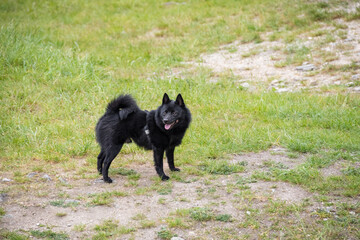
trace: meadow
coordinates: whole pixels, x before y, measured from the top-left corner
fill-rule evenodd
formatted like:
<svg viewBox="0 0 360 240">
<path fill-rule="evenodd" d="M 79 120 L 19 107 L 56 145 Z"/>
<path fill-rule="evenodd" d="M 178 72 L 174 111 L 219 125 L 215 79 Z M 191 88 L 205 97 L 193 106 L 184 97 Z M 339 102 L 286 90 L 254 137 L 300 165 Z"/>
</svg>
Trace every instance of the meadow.
<svg viewBox="0 0 360 240">
<path fill-rule="evenodd" d="M 1 193 L 13 199 L 28 193 L 27 186 L 39 183 L 26 177 L 31 172 L 54 174 L 66 173 L 69 179 L 92 181 L 97 178 L 96 159 L 99 149 L 95 140 L 94 127 L 109 101 L 121 93 L 132 94 L 142 109 L 152 110 L 159 106 L 164 91 L 173 99 L 180 92 L 193 116 L 192 124 L 175 155 L 177 164 L 183 171 L 174 177 L 174 183 L 190 178 L 199 181 L 216 181 L 216 178 L 246 171 L 247 163 L 233 165 L 231 161 L 233 155 L 264 152 L 274 147 L 282 147 L 290 158 L 305 156 L 304 162 L 291 170 L 270 163 L 269 171 L 256 171 L 251 176 L 252 181 L 284 182 L 299 186 L 316 195 L 316 203 L 324 202 L 330 206 L 337 206 L 336 215 L 326 212 L 316 213 L 321 219 L 314 224 L 303 219 L 302 229 L 293 229 L 285 224 L 280 235 L 271 235 L 275 228 L 262 228 L 262 215 L 255 215 L 258 210 L 239 208 L 255 214 L 243 221 L 230 220 L 229 216 L 216 213 L 206 208 L 190 208 L 182 213 L 177 212 L 167 218 L 166 229 L 156 230 L 159 239 L 170 239 L 173 232 L 200 228 L 198 223 L 217 222 L 231 224 L 229 232 L 247 229 L 244 234 L 227 234 L 219 230 L 202 233 L 188 239 L 205 239 L 213 234 L 218 239 L 274 238 L 301 239 L 352 239 L 359 238 L 360 154 L 360 94 L 345 91 L 341 88 L 329 88 L 280 93 L 261 87 L 251 91 L 241 86 L 236 77 L 230 73 L 218 76 L 218 81 L 208 81 L 215 75 L 209 68 L 189 66 L 189 62 L 197 60 L 201 54 L 215 52 L 222 46 L 237 40 L 244 44 L 275 40 L 292 43 L 300 36 L 315 32 L 325 25 L 336 25 L 336 20 L 360 21 L 360 8 L 350 12 L 343 9 L 358 1 L 255 0 L 203 1 L 155 1 L 151 0 L 67 1 L 5 1 L 0 2 L 0 177 L 14 180 L 9 183 L 2 182 Z M 82 238 L 105 239 L 109 237 L 129 236 L 135 238 L 136 230 L 156 228 L 164 224 L 155 220 L 147 223 L 145 216 L 136 219 L 142 227 L 125 229 L 108 219 L 94 228 Z M 125 146 L 115 161 L 114 168 L 122 167 L 136 169 L 136 165 L 151 164 L 151 154 L 132 144 Z M 308 211 L 304 204 L 282 211 L 283 205 L 272 201 L 264 207 L 271 219 L 294 215 L 298 216 Z M 40 238 L 53 238 L 50 232 L 3 230 L 0 236 L 6 239 L 26 239 L 31 235 Z M 137 170 L 137 174 L 123 174 L 135 192 L 124 193 L 121 197 L 141 195 L 142 189 L 136 184 L 142 172 Z M 302 62 L 311 53 L 298 50 L 287 54 L 292 58 L 284 65 L 293 66 Z M 359 73 L 359 61 L 345 67 L 326 70 L 338 75 L 348 72 Z M 339 162 L 343 165 L 340 176 L 324 176 L 321 170 Z M 146 190 L 157 193 L 170 186 L 151 178 L 154 185 Z M 90 196 L 78 200 L 84 204 L 100 204 Z M 6 215 L 8 205 L 15 202 L 1 202 L 2 221 Z M 243 189 L 239 188 L 247 202 L 253 198 Z M 68 232 L 58 237 L 67 239 L 73 235 Z M 169 193 L 177 191 L 173 185 Z M 181 69 L 182 74 L 171 74 Z M 7 224 L 1 224 L 3 229 L 8 229 Z M 352 83 L 360 86 L 359 79 Z M 116 193 L 107 197 L 119 197 Z"/>
</svg>

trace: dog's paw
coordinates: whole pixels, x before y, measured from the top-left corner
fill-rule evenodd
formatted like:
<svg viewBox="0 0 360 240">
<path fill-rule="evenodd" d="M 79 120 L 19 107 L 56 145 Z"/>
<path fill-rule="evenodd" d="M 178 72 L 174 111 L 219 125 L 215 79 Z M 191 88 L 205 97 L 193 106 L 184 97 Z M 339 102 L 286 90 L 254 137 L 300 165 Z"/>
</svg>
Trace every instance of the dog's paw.
<svg viewBox="0 0 360 240">
<path fill-rule="evenodd" d="M 166 181 L 170 179 L 167 175 L 163 175 L 162 177 L 161 175 L 161 180 L 164 181 Z"/>
<path fill-rule="evenodd" d="M 180 172 L 181 170 L 178 168 L 173 168 L 169 170 L 174 171 Z"/>
<path fill-rule="evenodd" d="M 109 178 L 104 179 L 106 178 L 102 179 L 104 180 L 104 182 L 108 183 L 112 183 L 113 182 L 111 178 L 107 177 Z"/>
</svg>

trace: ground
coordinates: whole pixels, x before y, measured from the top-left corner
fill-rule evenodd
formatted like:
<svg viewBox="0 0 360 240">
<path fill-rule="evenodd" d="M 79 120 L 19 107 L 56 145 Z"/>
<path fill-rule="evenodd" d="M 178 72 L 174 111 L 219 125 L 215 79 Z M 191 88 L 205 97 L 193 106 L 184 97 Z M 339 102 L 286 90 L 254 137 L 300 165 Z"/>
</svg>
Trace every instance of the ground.
<svg viewBox="0 0 360 240">
<path fill-rule="evenodd" d="M 13 191 L 8 194 L 2 194 L 2 204 L 7 211 L 0 226 L 9 230 L 21 230 L 44 231 L 48 229 L 57 233 L 65 233 L 72 239 L 81 239 L 93 237 L 102 224 L 113 223 L 116 228 L 123 227 L 125 232 L 118 230 L 111 234 L 117 239 L 157 239 L 161 231 L 168 231 L 185 239 L 232 239 L 239 238 L 258 239 L 257 229 L 261 223 L 261 229 L 267 228 L 266 234 L 270 237 L 291 236 L 291 232 L 286 232 L 282 226 L 287 226 L 281 219 L 294 223 L 302 223 L 308 227 L 309 223 L 320 221 L 326 221 L 326 217 L 320 215 L 319 211 L 329 215 L 336 214 L 336 208 L 328 202 L 319 201 L 319 195 L 294 184 L 278 181 L 273 182 L 256 180 L 250 176 L 258 171 L 267 172 L 275 164 L 284 169 L 292 169 L 304 163 L 306 155 L 291 156 L 282 147 L 275 147 L 263 152 L 241 154 L 230 157 L 231 164 L 245 166 L 241 172 L 227 175 L 189 176 L 182 180 L 181 173 L 172 176 L 173 180 L 168 182 L 160 182 L 157 178 L 149 157 L 149 161 L 112 171 L 114 183 L 106 184 L 100 178 L 92 179 L 78 179 L 70 172 L 60 173 L 43 179 L 43 173 L 33 173 L 26 176 L 29 180 L 22 191 Z M 200 220 L 193 217 L 190 212 L 198 208 L 209 215 L 212 220 Z M 329 196 L 333 203 L 344 202 L 353 203 L 360 200 L 359 197 L 347 198 L 336 196 Z M 341 173 L 342 166 L 337 163 L 322 170 L 327 175 Z M 86 160 L 76 159 L 78 167 L 86 167 Z M 13 181 L 7 182 L 0 182 L 2 189 L 14 184 Z M 228 230 L 239 237 L 230 237 Z M 296 232 L 296 227 L 292 231 Z"/>
<path fill-rule="evenodd" d="M 265 151 L 241 153 L 219 160 L 228 162 L 223 168 L 199 170 L 202 166 L 179 166 L 183 171 L 179 173 L 170 173 L 171 181 L 161 182 L 156 175 L 152 162 L 152 153 L 120 153 L 111 168 L 110 175 L 115 182 L 111 184 L 104 183 L 85 158 L 71 159 L 72 165 L 59 167 L 54 171 L 28 171 L 28 175 L 18 176 L 1 171 L 0 189 L 5 189 L 0 196 L 0 204 L 4 211 L 0 224 L 0 228 L 35 238 L 106 239 L 168 239 L 176 235 L 184 239 L 284 239 L 317 239 L 323 236 L 335 239 L 355 239 L 359 237 L 360 196 L 356 193 L 349 196 L 335 192 L 323 194 L 317 190 L 295 181 L 281 181 L 281 173 L 295 169 L 299 173 L 309 154 L 295 153 L 279 146 L 274 146 Z M 203 54 L 196 60 L 182 63 L 179 67 L 168 70 L 168 77 L 175 76 L 180 78 L 195 71 L 211 71 L 210 83 L 216 83 L 225 77 L 239 83 L 239 87 L 253 91 L 261 89 L 280 93 L 324 89 L 331 93 L 333 88 L 341 92 L 359 93 L 360 69 L 351 67 L 360 61 L 360 20 L 346 22 L 338 18 L 336 25 L 325 25 L 289 43 L 283 40 L 277 40 L 276 33 L 264 33 L 260 43 L 245 43 L 240 40 L 220 47 L 219 51 Z M 358 171 L 359 163 L 341 159 L 321 167 L 319 171 L 320 178 L 329 180 L 346 175 L 346 171 Z M 336 225 L 346 222 L 348 228 L 339 230 Z M 154 37 L 158 30 L 154 29 L 146 37 Z M 120 162 L 123 158 L 129 159 L 124 167 Z M 278 172 L 277 179 L 273 174 Z M 81 169 L 86 169 L 82 175 Z"/>
</svg>

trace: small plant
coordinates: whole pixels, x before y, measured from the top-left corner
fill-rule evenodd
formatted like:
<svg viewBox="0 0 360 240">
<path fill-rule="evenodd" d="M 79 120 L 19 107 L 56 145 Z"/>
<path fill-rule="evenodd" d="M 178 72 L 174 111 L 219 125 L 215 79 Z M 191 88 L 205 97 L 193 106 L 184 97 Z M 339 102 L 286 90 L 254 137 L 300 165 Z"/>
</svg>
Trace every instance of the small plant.
<svg viewBox="0 0 360 240">
<path fill-rule="evenodd" d="M 229 164 L 225 161 L 214 161 L 208 160 L 210 161 L 206 161 L 201 167 L 200 165 L 200 169 L 211 174 L 228 175 L 234 173 L 241 172 L 245 171 L 245 167 L 239 164 Z"/>
<path fill-rule="evenodd" d="M 112 203 L 113 201 L 113 197 L 123 197 L 128 195 L 127 193 L 116 191 L 112 191 L 114 192 L 105 192 L 101 193 L 91 194 L 88 196 L 91 198 L 90 203 L 92 205 L 108 205 Z"/>
<path fill-rule="evenodd" d="M 78 225 L 74 225 L 73 229 L 75 230 L 73 231 L 79 232 L 83 232 L 86 228 L 86 224 L 76 224 Z"/>
<path fill-rule="evenodd" d="M 6 214 L 5 210 L 1 207 L 0 208 L 0 218 Z"/>
<path fill-rule="evenodd" d="M 167 183 L 159 182 L 161 183 L 156 183 L 150 187 L 154 190 L 157 191 L 158 194 L 163 195 L 167 195 L 171 193 L 172 192 L 172 188 L 173 186 L 171 182 Z"/>
<path fill-rule="evenodd" d="M 56 213 L 56 216 L 59 217 L 63 217 L 67 215 L 68 214 L 63 212 L 60 212 Z"/>
<path fill-rule="evenodd" d="M 30 239 L 26 236 L 15 232 L 12 232 L 5 230 L 0 230 L 0 239 L 9 240 L 25 240 Z"/>
<path fill-rule="evenodd" d="M 135 170 L 122 168 L 119 168 L 115 169 L 110 169 L 110 172 L 116 174 L 118 174 L 124 176 L 138 175 L 138 174 Z"/>
<path fill-rule="evenodd" d="M 213 213 L 210 209 L 206 208 L 197 207 L 195 208 L 190 209 L 190 218 L 194 219 L 194 220 L 202 222 L 205 221 L 209 221 L 213 219 L 214 218 L 214 214 Z"/>
<path fill-rule="evenodd" d="M 75 207 L 79 205 L 80 204 L 79 201 L 72 200 L 68 200 L 61 199 L 57 200 L 51 201 L 50 202 L 49 204 L 53 206 L 61 207 L 65 208 L 70 207 Z"/>
<path fill-rule="evenodd" d="M 150 220 L 144 219 L 146 220 L 141 220 L 140 223 L 140 228 L 144 229 L 151 228 L 156 226 L 155 222 Z"/>
<path fill-rule="evenodd" d="M 30 235 L 36 238 L 43 238 L 57 240 L 66 240 L 70 239 L 68 235 L 64 233 L 56 233 L 50 230 L 42 231 L 37 230 L 33 230 L 29 232 L 32 234 Z"/>
<path fill-rule="evenodd" d="M 231 222 L 232 220 L 232 216 L 228 214 L 220 214 L 222 215 L 218 215 L 214 218 L 218 221 L 225 222 Z"/>
<path fill-rule="evenodd" d="M 360 176 L 360 168 L 357 168 L 350 166 L 342 170 L 343 174 L 349 176 Z"/>
<path fill-rule="evenodd" d="M 105 220 L 102 224 L 98 225 L 96 225 L 94 229 L 97 233 L 93 238 L 94 239 L 108 239 L 110 236 L 115 237 L 133 232 L 135 231 L 135 229 L 124 226 L 119 226 L 117 221 L 116 221 L 109 219 L 110 220 Z"/>
<path fill-rule="evenodd" d="M 165 205 L 166 203 L 166 199 L 164 198 L 159 198 L 158 201 L 159 204 Z"/>
<path fill-rule="evenodd" d="M 170 230 L 164 227 L 162 227 L 159 232 L 157 232 L 158 237 L 161 239 L 167 240 L 172 238 L 174 235 Z"/>
<path fill-rule="evenodd" d="M 117 229 L 118 225 L 118 223 L 112 220 L 106 220 L 100 225 L 96 225 L 94 228 L 94 230 L 100 232 L 100 231 L 107 232 L 111 232 Z"/>
<path fill-rule="evenodd" d="M 178 217 L 168 217 L 170 218 L 166 218 L 166 222 L 167 222 L 169 228 L 180 228 L 185 229 L 190 227 L 183 221 L 184 220 Z"/>
</svg>

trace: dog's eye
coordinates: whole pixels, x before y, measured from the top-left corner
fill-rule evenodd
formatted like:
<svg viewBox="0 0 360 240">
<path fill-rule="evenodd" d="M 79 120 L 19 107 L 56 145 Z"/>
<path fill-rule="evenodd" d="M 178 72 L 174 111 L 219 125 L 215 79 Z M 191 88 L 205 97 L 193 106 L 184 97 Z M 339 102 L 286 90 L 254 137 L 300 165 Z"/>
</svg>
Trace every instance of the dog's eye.
<svg viewBox="0 0 360 240">
<path fill-rule="evenodd" d="M 168 112 L 168 110 L 166 110 L 165 109 L 164 114 L 167 114 Z"/>
<path fill-rule="evenodd" d="M 177 115 L 177 112 L 172 112 L 172 115 L 175 116 Z"/>
</svg>

